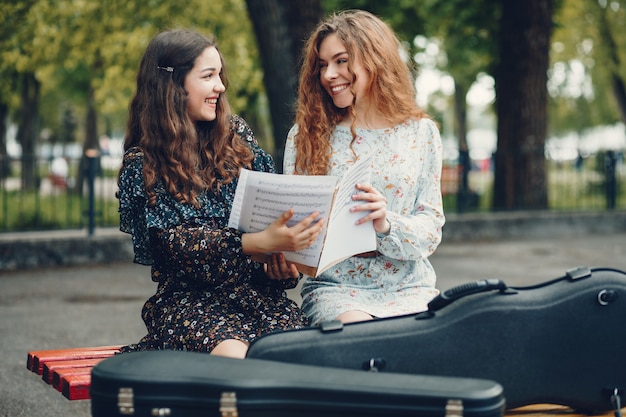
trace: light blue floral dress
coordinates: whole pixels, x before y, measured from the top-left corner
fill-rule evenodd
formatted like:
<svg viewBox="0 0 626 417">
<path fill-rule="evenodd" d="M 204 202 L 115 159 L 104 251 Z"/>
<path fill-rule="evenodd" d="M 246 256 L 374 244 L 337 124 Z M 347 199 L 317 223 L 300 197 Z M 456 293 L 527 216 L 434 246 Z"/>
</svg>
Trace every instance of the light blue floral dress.
<svg viewBox="0 0 626 417">
<path fill-rule="evenodd" d="M 351 257 L 332 267 L 317 278 L 306 277 L 302 289 L 302 308 L 314 325 L 327 320 L 332 320 L 345 311 L 354 310 L 363 311 L 375 317 L 386 317 L 414 313 L 426 310 L 428 302 L 438 294 L 435 272 L 428 258 L 437 248 L 441 240 L 444 217 L 440 184 L 442 165 L 442 145 L 439 131 L 435 123 L 429 119 L 408 121 L 390 128 L 373 130 L 357 129 L 357 138 L 352 147 L 357 155 L 366 155 L 372 151 L 376 152 L 372 165 L 372 185 L 387 198 L 387 217 L 392 227 L 388 235 L 377 235 L 377 257 Z M 329 175 L 342 177 L 355 160 L 350 145 L 352 136 L 348 127 L 336 126 L 331 139 L 333 150 Z M 294 137 L 297 131 L 297 124 L 289 131 L 284 158 L 284 174 L 293 174 L 295 161 Z"/>
</svg>

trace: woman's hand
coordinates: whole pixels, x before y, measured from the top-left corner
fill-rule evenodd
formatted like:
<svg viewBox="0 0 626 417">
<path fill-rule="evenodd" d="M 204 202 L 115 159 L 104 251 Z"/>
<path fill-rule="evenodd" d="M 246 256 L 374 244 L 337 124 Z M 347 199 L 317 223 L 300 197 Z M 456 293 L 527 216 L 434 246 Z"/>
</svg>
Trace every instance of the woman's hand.
<svg viewBox="0 0 626 417">
<path fill-rule="evenodd" d="M 283 280 L 283 279 L 298 278 L 299 276 L 299 272 L 296 265 L 292 263 L 288 263 L 282 253 L 272 253 L 268 258 L 268 260 L 264 267 L 267 275 L 270 279 Z"/>
<path fill-rule="evenodd" d="M 276 220 L 274 220 L 263 232 L 249 233 L 242 234 L 242 242 L 243 252 L 249 255 L 264 254 L 288 251 L 296 251 L 304 249 L 312 245 L 318 238 L 323 229 L 324 224 L 323 219 L 319 219 L 319 212 L 315 212 L 307 216 L 295 225 L 288 227 L 287 222 L 293 217 L 294 213 L 293 208 L 281 214 Z"/>
<path fill-rule="evenodd" d="M 312 213 L 291 227 L 287 227 L 287 222 L 292 218 L 295 210 L 291 209 L 283 213 L 262 232 L 265 236 L 270 246 L 266 252 L 292 251 L 296 251 L 304 249 L 310 246 L 316 241 L 323 229 L 323 220 L 319 218 L 319 212 Z"/>
<path fill-rule="evenodd" d="M 387 211 L 386 198 L 368 182 L 363 184 L 356 184 L 355 188 L 363 192 L 356 193 L 352 196 L 352 200 L 359 201 L 365 202 L 351 208 L 351 212 L 370 212 L 362 218 L 357 221 L 357 224 L 362 224 L 373 220 L 373 225 L 376 232 L 382 234 L 388 234 L 391 226 L 389 221 L 387 219 Z"/>
</svg>

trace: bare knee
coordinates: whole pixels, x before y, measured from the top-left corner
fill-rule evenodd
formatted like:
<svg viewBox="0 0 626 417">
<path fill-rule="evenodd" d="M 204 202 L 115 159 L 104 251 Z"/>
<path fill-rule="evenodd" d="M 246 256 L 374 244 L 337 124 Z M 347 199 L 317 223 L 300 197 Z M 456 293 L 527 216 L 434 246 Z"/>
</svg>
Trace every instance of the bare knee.
<svg viewBox="0 0 626 417">
<path fill-rule="evenodd" d="M 245 342 L 239 340 L 233 339 L 228 339 L 219 343 L 211 352 L 212 355 L 221 356 L 240 359 L 245 359 L 249 344 Z"/>
<path fill-rule="evenodd" d="M 355 322 L 372 320 L 374 318 L 369 314 L 359 310 L 350 310 L 352 311 L 347 311 L 339 315 L 336 319 L 344 323 L 348 323 Z"/>
</svg>

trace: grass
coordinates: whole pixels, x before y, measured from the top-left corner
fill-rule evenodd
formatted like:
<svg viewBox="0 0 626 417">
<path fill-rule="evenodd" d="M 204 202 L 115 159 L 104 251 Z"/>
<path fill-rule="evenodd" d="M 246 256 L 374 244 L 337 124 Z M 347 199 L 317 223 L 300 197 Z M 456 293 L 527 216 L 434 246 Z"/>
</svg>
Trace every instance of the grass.
<svg viewBox="0 0 626 417">
<path fill-rule="evenodd" d="M 0 191 L 0 232 L 83 228 L 89 224 L 87 199 L 68 192 L 48 195 L 41 195 L 36 192 Z M 100 227 L 113 227 L 119 225 L 119 216 L 117 212 L 118 202 L 113 198 L 96 198 L 94 202 L 95 224 Z"/>
</svg>

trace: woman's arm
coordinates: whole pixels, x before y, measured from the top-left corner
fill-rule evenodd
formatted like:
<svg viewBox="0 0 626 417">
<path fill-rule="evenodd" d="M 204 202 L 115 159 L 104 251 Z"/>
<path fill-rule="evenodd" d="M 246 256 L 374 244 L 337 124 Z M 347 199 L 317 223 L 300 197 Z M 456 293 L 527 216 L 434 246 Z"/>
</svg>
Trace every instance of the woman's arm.
<svg viewBox="0 0 626 417">
<path fill-rule="evenodd" d="M 134 262 L 141 264 L 148 265 L 152 265 L 152 259 L 149 246 L 149 236 L 147 226 L 145 219 L 145 207 L 147 203 L 147 199 L 143 177 L 143 156 L 141 152 L 138 148 L 131 148 L 123 155 L 123 163 L 118 180 L 119 191 L 116 195 L 119 200 L 120 231 L 131 234 L 134 252 Z"/>
<path fill-rule="evenodd" d="M 378 184 L 382 189 L 378 190 L 370 184 L 358 184 L 357 189 L 362 193 L 355 193 L 353 199 L 363 201 L 361 205 L 354 206 L 351 210 L 363 213 L 363 217 L 359 220 L 360 224 L 372 221 L 377 234 L 377 250 L 388 257 L 401 260 L 416 259 L 427 257 L 434 252 L 441 240 L 442 228 L 444 220 L 440 181 L 442 161 L 442 147 L 438 130 L 432 121 L 425 119 L 416 123 L 416 131 L 411 133 L 413 141 L 408 141 L 406 153 L 397 157 L 405 162 L 393 168 L 394 163 L 378 167 L 379 175 L 385 182 Z"/>
<path fill-rule="evenodd" d="M 251 275 L 254 269 L 258 269 L 261 267 L 243 253 L 242 242 L 242 232 L 235 229 L 226 228 L 216 229 L 211 226 L 180 225 L 164 229 L 150 228 L 150 235 L 152 254 L 156 264 L 166 265 L 168 269 L 183 271 L 187 277 L 194 277 L 210 285 L 217 285 L 227 281 L 237 281 Z"/>
<path fill-rule="evenodd" d="M 421 160 L 420 168 L 412 175 L 416 178 L 414 198 L 408 199 L 397 193 L 387 198 L 399 199 L 400 203 L 392 209 L 388 209 L 386 217 L 391 226 L 388 235 L 377 235 L 379 251 L 385 255 L 397 259 L 418 259 L 430 256 L 440 244 L 442 236 L 442 228 L 445 222 L 443 207 L 440 181 L 442 165 L 442 147 L 440 135 L 435 123 L 428 119 L 422 119 L 418 125 L 417 136 L 423 150 L 419 156 Z"/>
<path fill-rule="evenodd" d="M 256 233 L 244 233 L 232 228 L 215 228 L 211 226 L 199 226 L 181 225 L 164 229 L 151 228 L 150 239 L 152 246 L 152 257 L 159 263 L 166 265 L 170 269 L 182 271 L 189 277 L 200 279 L 209 285 L 217 285 L 223 282 L 232 280 L 237 281 L 251 275 L 258 275 L 260 266 L 249 255 L 263 254 L 288 250 L 299 250 L 315 241 L 322 228 L 316 224 L 311 225 L 318 213 L 314 213 L 292 227 L 287 227 L 286 222 L 293 216 L 293 211 L 285 213 L 264 231 Z M 286 262 L 283 255 L 274 254 L 268 260 L 268 265 L 262 269 L 273 280 L 285 280 L 299 277 L 299 273 L 295 266 Z"/>
</svg>

